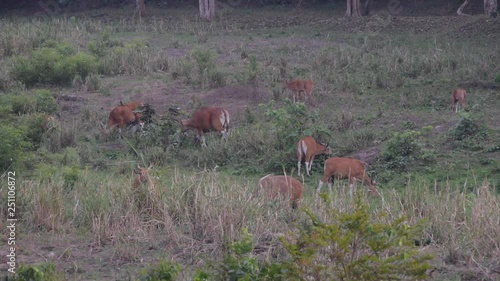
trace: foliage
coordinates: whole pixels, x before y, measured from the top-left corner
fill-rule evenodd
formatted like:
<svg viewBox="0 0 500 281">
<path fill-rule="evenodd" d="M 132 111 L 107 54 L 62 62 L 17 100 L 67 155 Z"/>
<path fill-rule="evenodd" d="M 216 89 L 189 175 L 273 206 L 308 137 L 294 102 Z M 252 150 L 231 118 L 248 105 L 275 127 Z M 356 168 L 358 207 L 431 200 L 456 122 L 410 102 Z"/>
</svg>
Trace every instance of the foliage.
<svg viewBox="0 0 500 281">
<path fill-rule="evenodd" d="M 374 280 L 423 280 L 427 278 L 426 271 L 431 268 L 427 262 L 433 258 L 428 255 L 421 255 L 413 244 L 414 238 L 418 237 L 423 225 L 422 221 L 412 226 L 404 216 L 388 222 L 384 215 L 379 215 L 378 220 L 372 219 L 367 206 L 363 201 L 358 190 L 354 210 L 347 211 L 334 208 L 327 194 L 323 194 L 322 198 L 326 204 L 326 218 L 321 218 L 308 209 L 304 210 L 310 219 L 310 226 L 299 229 L 300 235 L 290 234 L 280 239 L 291 256 L 291 260 L 285 262 L 283 266 L 287 269 L 289 280 L 361 280 L 365 281 Z"/>
<path fill-rule="evenodd" d="M 0 143 L 0 170 L 5 171 L 9 166 L 13 165 L 14 168 L 17 168 L 21 166 L 22 162 L 26 156 L 26 152 L 32 149 L 32 145 L 27 139 L 26 132 L 21 128 L 6 124 L 0 124 L 0 139 L 2 140 Z"/>
<path fill-rule="evenodd" d="M 388 140 L 384 148 L 381 153 L 381 158 L 385 163 L 385 168 L 400 172 L 408 171 L 412 165 L 420 164 L 426 162 L 433 161 L 432 154 L 424 153 L 423 144 L 419 141 L 422 134 L 420 131 L 410 130 L 404 130 L 406 131 L 394 133 L 393 138 Z"/>
<path fill-rule="evenodd" d="M 320 125 L 319 119 L 320 115 L 318 110 L 309 111 L 304 103 L 293 103 L 289 98 L 285 99 L 283 107 L 277 109 L 274 101 L 269 102 L 265 107 L 265 116 L 275 129 L 279 143 L 277 144 L 277 148 L 288 151 L 294 150 L 296 142 L 303 136 L 312 136 L 320 139 L 326 137 L 331 137 L 331 132 L 325 127 Z"/>
<path fill-rule="evenodd" d="M 139 277 L 139 281 L 170 281 L 175 280 L 175 278 L 181 270 L 181 267 L 177 264 L 173 262 L 162 260 L 156 266 L 152 266 L 147 269 L 141 270 Z"/>
<path fill-rule="evenodd" d="M 37 266 L 33 265 L 21 265 L 16 275 L 13 280 L 16 281 L 53 281 L 60 280 L 54 264 L 50 263 L 45 263 L 47 264 L 42 264 Z"/>
<path fill-rule="evenodd" d="M 473 115 L 469 112 L 461 111 L 459 113 L 460 118 L 453 130 L 453 136 L 455 140 L 460 141 L 476 137 L 481 137 L 484 133 L 484 128 L 482 128 L 479 121 L 475 119 Z"/>
<path fill-rule="evenodd" d="M 56 46 L 52 47 L 44 47 L 36 50 L 28 57 L 22 56 L 14 57 L 12 61 L 12 65 L 10 69 L 10 74 L 13 79 L 20 81 L 28 86 L 32 86 L 38 83 L 45 84 L 66 85 L 70 84 L 74 77 L 79 74 L 83 79 L 91 73 L 97 72 L 98 66 L 97 59 L 92 55 L 84 53 L 78 53 L 74 54 L 65 47 Z"/>
<path fill-rule="evenodd" d="M 253 235 L 249 233 L 247 229 L 244 226 L 241 231 L 241 239 L 233 242 L 228 245 L 228 251 L 224 256 L 222 263 L 220 264 L 218 276 L 214 280 L 242 281 L 259 280 L 283 280 L 283 276 L 282 267 L 278 264 L 271 264 L 264 261 L 261 265 L 255 256 L 251 254 L 253 250 Z"/>
</svg>

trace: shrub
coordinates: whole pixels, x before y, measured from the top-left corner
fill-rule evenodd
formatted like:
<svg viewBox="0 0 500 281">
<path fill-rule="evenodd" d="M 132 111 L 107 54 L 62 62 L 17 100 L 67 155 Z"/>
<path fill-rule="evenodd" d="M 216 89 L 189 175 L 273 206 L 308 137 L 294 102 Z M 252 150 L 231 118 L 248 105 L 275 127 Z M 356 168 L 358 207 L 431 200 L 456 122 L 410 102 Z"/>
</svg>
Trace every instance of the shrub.
<svg viewBox="0 0 500 281">
<path fill-rule="evenodd" d="M 22 82 L 28 86 L 32 86 L 37 83 L 46 84 L 69 84 L 77 74 L 84 78 L 91 73 L 97 72 L 98 66 L 97 58 L 89 54 L 81 53 L 73 54 L 65 48 L 56 47 L 56 48 L 45 47 L 36 50 L 28 57 L 15 57 L 12 62 L 10 73 L 11 77 Z"/>
<path fill-rule="evenodd" d="M 33 147 L 31 143 L 27 139 L 26 132 L 19 128 L 20 127 L 4 124 L 0 124 L 0 139 L 2 140 L 0 143 L 0 169 L 4 171 L 8 169 L 12 165 L 13 168 L 18 168 L 22 166 L 22 162 L 26 156 L 25 152 L 31 150 Z"/>
<path fill-rule="evenodd" d="M 51 263 L 45 263 L 47 264 L 36 265 L 38 266 L 32 265 L 21 265 L 13 281 L 51 281 L 62 280 L 57 272 L 55 265 Z"/>
<path fill-rule="evenodd" d="M 150 268 L 141 270 L 139 277 L 139 281 L 170 281 L 175 280 L 175 278 L 181 269 L 179 265 L 173 262 L 163 261 L 158 262 L 160 263 L 155 266 L 151 266 Z"/>
<path fill-rule="evenodd" d="M 398 132 L 394 133 L 393 138 L 388 141 L 381 153 L 381 158 L 385 163 L 386 168 L 401 172 L 407 171 L 413 165 L 420 164 L 424 162 L 428 162 L 433 160 L 430 154 L 425 154 L 425 158 L 423 158 L 423 146 L 420 142 L 421 131 L 406 130 L 401 133 Z"/>
<path fill-rule="evenodd" d="M 242 228 L 241 232 L 242 236 L 240 240 L 229 243 L 227 253 L 225 253 L 223 261 L 217 267 L 216 275 L 214 280 L 228 280 L 232 281 L 241 280 L 284 280 L 284 273 L 280 264 L 274 264 L 265 262 L 259 265 L 259 261 L 252 255 L 253 247 L 253 235 L 248 232 L 246 228 Z M 200 280 L 209 280 L 209 274 L 205 272 L 199 272 L 196 276 L 201 276 L 206 279 L 197 279 Z"/>
<path fill-rule="evenodd" d="M 423 220 L 412 226 L 404 216 L 388 222 L 386 217 L 380 213 L 378 220 L 372 219 L 367 205 L 362 200 L 360 191 L 357 192 L 354 210 L 348 211 L 335 209 L 327 195 L 322 195 L 326 208 L 326 217 L 321 218 L 308 209 L 305 210 L 309 220 L 309 225 L 299 229 L 300 235 L 291 233 L 280 239 L 292 258 L 282 263 L 288 278 L 299 280 L 361 280 L 365 281 L 376 280 L 422 280 L 427 279 L 426 271 L 431 268 L 427 262 L 433 258 L 428 255 L 423 255 L 419 253 L 413 243 L 415 237 L 420 237 L 423 225 Z"/>
<path fill-rule="evenodd" d="M 476 120 L 475 121 L 471 113 L 463 111 L 460 111 L 459 115 L 460 117 L 458 122 L 453 130 L 453 135 L 455 140 L 461 141 L 475 136 L 481 131 L 481 127 Z"/>
<path fill-rule="evenodd" d="M 34 92 L 35 104 L 35 112 L 42 113 L 52 114 L 56 112 L 57 110 L 57 103 L 55 99 L 49 90 L 35 90 Z"/>
</svg>

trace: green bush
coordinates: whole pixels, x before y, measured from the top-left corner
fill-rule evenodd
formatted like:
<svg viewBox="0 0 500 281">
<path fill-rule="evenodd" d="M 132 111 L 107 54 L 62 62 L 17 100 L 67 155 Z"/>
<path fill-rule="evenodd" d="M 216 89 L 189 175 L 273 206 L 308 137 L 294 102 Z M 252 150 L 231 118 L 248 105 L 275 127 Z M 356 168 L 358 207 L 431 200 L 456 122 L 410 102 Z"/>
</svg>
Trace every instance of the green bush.
<svg viewBox="0 0 500 281">
<path fill-rule="evenodd" d="M 22 166 L 22 162 L 26 156 L 26 152 L 33 148 L 32 144 L 27 140 L 26 132 L 20 128 L 16 125 L 0 124 L 0 139 L 2 140 L 0 143 L 0 169 L 3 171 L 7 170 L 12 164 L 12 168 L 18 168 Z"/>
<path fill-rule="evenodd" d="M 58 108 L 57 107 L 57 103 L 55 99 L 49 90 L 45 90 L 41 89 L 40 90 L 36 90 L 33 92 L 35 101 L 35 112 L 42 113 L 52 114 L 56 112 Z"/>
<path fill-rule="evenodd" d="M 36 50 L 28 57 L 17 57 L 13 58 L 10 73 L 11 77 L 22 82 L 28 86 L 32 86 L 38 83 L 45 84 L 61 84 L 65 85 L 70 84 L 73 78 L 78 74 L 83 78 L 92 73 L 97 72 L 98 66 L 97 59 L 91 55 L 83 53 L 74 54 L 66 48 L 56 47 L 46 47 Z"/>
<path fill-rule="evenodd" d="M 398 132 L 394 133 L 393 138 L 388 141 L 381 153 L 381 158 L 385 163 L 385 168 L 401 172 L 408 171 L 412 165 L 420 164 L 425 161 L 426 162 L 430 161 L 429 154 L 427 154 L 425 159 L 422 158 L 423 147 L 420 141 L 421 132 L 413 130 L 406 130 L 402 133 Z"/>
<path fill-rule="evenodd" d="M 406 280 L 424 280 L 428 278 L 426 271 L 431 268 L 428 262 L 432 256 L 420 254 L 413 242 L 416 237 L 420 237 L 423 226 L 423 220 L 411 226 L 405 217 L 396 218 L 388 222 L 386 216 L 379 214 L 379 219 L 372 219 L 367 205 L 363 201 L 358 190 L 354 210 L 348 211 L 334 208 L 327 194 L 322 195 L 326 208 L 326 217 L 321 218 L 308 209 L 305 210 L 309 220 L 309 225 L 299 229 L 300 235 L 290 233 L 281 239 L 291 258 L 282 264 L 287 276 L 287 280 L 347 280 L 351 281 Z"/>
<path fill-rule="evenodd" d="M 18 271 L 13 280 L 16 281 L 56 281 L 61 279 L 58 273 L 57 273 L 55 265 L 51 263 L 45 263 L 47 264 L 36 265 L 38 266 L 32 265 L 21 265 Z"/>
<path fill-rule="evenodd" d="M 173 262 L 164 261 L 160 261 L 160 263 L 155 266 L 151 266 L 150 268 L 141 270 L 139 277 L 139 281 L 170 281 L 175 280 L 176 275 L 177 276 L 181 269 L 179 265 Z"/>
<path fill-rule="evenodd" d="M 242 238 L 229 244 L 228 247 L 228 251 L 224 254 L 224 258 L 221 263 L 217 264 L 214 279 L 209 279 L 210 275 L 205 272 L 201 271 L 196 275 L 200 277 L 196 280 L 226 280 L 230 281 L 259 280 L 277 280 L 284 280 L 285 272 L 279 263 L 274 263 L 276 264 L 266 262 L 260 263 L 252 254 L 253 248 L 253 235 L 248 232 L 246 228 L 242 228 Z"/>
</svg>

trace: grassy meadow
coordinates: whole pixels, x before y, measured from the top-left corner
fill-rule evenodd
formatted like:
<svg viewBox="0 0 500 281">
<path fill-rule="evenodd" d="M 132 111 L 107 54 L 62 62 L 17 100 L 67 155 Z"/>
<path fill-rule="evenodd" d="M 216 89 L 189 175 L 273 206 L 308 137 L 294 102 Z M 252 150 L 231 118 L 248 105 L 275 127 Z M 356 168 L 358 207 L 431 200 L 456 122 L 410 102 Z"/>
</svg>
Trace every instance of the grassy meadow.
<svg viewBox="0 0 500 281">
<path fill-rule="evenodd" d="M 236 247 L 232 242 L 244 240 L 244 228 L 252 235 L 250 253 L 238 259 L 263 264 L 287 261 L 291 257 L 280 237 L 288 238 L 311 232 L 313 225 L 306 209 L 327 223 L 332 207 L 340 214 L 357 210 L 346 181 L 336 181 L 327 201 L 314 194 L 327 156 L 317 156 L 310 177 L 299 178 L 306 186 L 299 210 L 291 209 L 287 202 L 251 196 L 259 178 L 270 173 L 296 175 L 296 141 L 307 134 L 331 145 L 335 157 L 355 157 L 369 163 L 368 174 L 376 180 L 381 197 L 371 197 L 360 184 L 357 189 L 374 223 L 391 223 L 404 216 L 407 227 L 418 225 L 422 228 L 411 239 L 417 254 L 432 255 L 426 275 L 427 280 L 500 280 L 500 78 L 499 23 L 484 17 L 403 17 L 381 16 L 347 19 L 326 9 L 277 8 L 222 10 L 216 22 L 209 23 L 198 20 L 197 9 L 151 9 L 148 18 L 138 19 L 130 9 L 102 10 L 42 19 L 8 16 L 1 18 L 0 45 L 0 164 L 2 168 L 0 227 L 4 229 L 7 223 L 7 171 L 16 171 L 17 262 L 44 272 L 46 280 L 239 280 L 227 277 L 228 254 Z M 207 134 L 207 149 L 194 144 L 194 131 L 183 133 L 177 120 L 189 115 L 201 105 L 225 107 L 231 115 L 231 134 L 228 142 L 220 142 L 220 133 Z M 152 108 L 143 132 L 134 134 L 111 132 L 103 129 L 111 109 L 123 102 L 142 100 Z M 291 103 L 292 93 L 282 87 L 284 79 L 313 79 L 313 99 L 298 103 Z M 135 165 L 153 166 L 151 173 L 158 189 L 131 190 Z M 450 93 L 459 86 L 468 92 L 466 110 L 455 114 L 450 110 Z M 146 279 L 148 267 L 176 274 L 170 279 Z M 330 248 L 321 249 L 314 264 L 331 264 Z M 2 275 L 7 267 L 7 239 L 2 237 Z M 332 280 L 326 276 L 309 273 L 296 280 Z M 256 271 L 253 263 L 239 267 L 240 271 Z M 213 277 L 203 279 L 201 270 Z M 341 223 L 337 216 L 330 224 Z M 180 108 L 177 115 L 169 108 Z"/>
</svg>

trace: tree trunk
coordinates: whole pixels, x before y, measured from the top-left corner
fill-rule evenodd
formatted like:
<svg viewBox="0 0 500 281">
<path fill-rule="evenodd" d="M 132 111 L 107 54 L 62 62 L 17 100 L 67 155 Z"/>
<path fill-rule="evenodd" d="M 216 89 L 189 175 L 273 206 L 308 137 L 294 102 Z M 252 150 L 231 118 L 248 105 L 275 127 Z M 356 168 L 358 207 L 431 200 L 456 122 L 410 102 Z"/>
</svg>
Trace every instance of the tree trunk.
<svg viewBox="0 0 500 281">
<path fill-rule="evenodd" d="M 203 19 L 210 21 L 212 21 L 215 17 L 215 0 L 199 0 L 200 17 Z"/>
<path fill-rule="evenodd" d="M 351 17 L 357 17 L 361 16 L 361 7 L 360 0 L 347 0 L 347 7 L 346 16 Z"/>
<path fill-rule="evenodd" d="M 142 17 L 146 16 L 146 9 L 145 5 L 144 0 L 136 0 L 136 7 L 139 13 L 139 16 Z"/>
<path fill-rule="evenodd" d="M 494 17 L 496 16 L 497 8 L 498 8 L 497 4 L 497 0 L 484 0 L 484 10 L 486 14 L 491 16 Z"/>
<path fill-rule="evenodd" d="M 463 9 L 468 5 L 470 0 L 465 0 L 463 4 L 461 5 L 457 11 L 457 14 L 460 16 L 467 15 L 463 13 Z"/>
<path fill-rule="evenodd" d="M 365 16 L 369 16 L 370 14 L 371 8 L 373 1 L 374 0 L 366 0 L 366 1 L 363 7 L 362 15 Z"/>
</svg>

